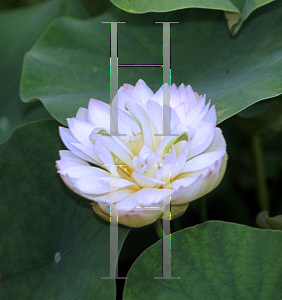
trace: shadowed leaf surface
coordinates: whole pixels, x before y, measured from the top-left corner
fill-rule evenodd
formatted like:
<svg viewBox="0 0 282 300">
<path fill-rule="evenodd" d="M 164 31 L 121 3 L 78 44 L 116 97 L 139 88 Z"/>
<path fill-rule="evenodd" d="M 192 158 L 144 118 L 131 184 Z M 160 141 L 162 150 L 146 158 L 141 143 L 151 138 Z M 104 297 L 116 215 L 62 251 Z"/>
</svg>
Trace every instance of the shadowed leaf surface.
<svg viewBox="0 0 282 300">
<path fill-rule="evenodd" d="M 46 299 L 50 300 L 81 299 L 115 299 L 115 281 L 100 279 L 110 275 L 110 225 L 94 214 L 89 201 L 78 196 L 68 189 L 56 172 L 55 161 L 59 159 L 58 151 L 64 148 L 58 134 L 58 124 L 54 121 L 39 121 L 21 127 L 13 132 L 11 138 L 0 146 L 1 167 L 0 188 L 0 228 L 1 232 L 0 247 L 0 265 L 1 281 L 0 298 L 12 300 Z M 119 246 L 120 248 L 128 232 L 127 228 L 119 226 Z"/>
<path fill-rule="evenodd" d="M 87 13 L 78 0 L 73 0 L 69 1 L 63 0 L 52 0 L 42 4 L 31 7 L 0 12 L 0 38 L 1 42 L 0 53 L 0 108 L 0 143 L 6 140 L 14 129 L 24 123 L 40 119 L 50 119 L 52 118 L 41 103 L 37 103 L 23 104 L 20 99 L 19 94 L 19 89 L 24 55 L 29 50 L 44 31 L 52 20 L 63 15 L 82 17 L 86 17 Z"/>
</svg>

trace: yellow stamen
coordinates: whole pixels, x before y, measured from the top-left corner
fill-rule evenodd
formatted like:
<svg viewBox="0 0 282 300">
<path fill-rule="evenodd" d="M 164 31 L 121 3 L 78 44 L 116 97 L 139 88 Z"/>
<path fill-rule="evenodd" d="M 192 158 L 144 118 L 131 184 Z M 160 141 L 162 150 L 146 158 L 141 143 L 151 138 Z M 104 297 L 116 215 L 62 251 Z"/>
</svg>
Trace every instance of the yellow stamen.
<svg viewBox="0 0 282 300">
<path fill-rule="evenodd" d="M 118 169 L 122 171 L 128 176 L 130 177 L 132 174 L 133 173 L 131 169 L 127 167 L 129 166 L 126 165 L 118 165 Z"/>
</svg>

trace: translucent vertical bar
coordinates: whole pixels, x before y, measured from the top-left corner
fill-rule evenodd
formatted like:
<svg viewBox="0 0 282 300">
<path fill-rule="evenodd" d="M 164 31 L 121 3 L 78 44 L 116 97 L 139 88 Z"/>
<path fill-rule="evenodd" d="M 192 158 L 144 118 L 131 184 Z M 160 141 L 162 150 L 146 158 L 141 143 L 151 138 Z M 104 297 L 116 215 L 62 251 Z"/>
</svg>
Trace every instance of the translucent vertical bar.
<svg viewBox="0 0 282 300">
<path fill-rule="evenodd" d="M 111 26 L 111 80 L 110 99 L 111 103 L 110 112 L 110 131 L 111 135 L 117 135 L 118 133 L 118 112 L 117 108 L 118 106 L 118 102 L 113 100 L 118 90 L 118 81 L 117 76 L 118 72 L 117 59 L 117 23 L 112 21 Z"/>
<path fill-rule="evenodd" d="M 113 136 L 122 135 L 118 133 L 118 101 L 113 101 L 114 98 L 116 94 L 117 96 L 118 86 L 118 47 L 117 24 L 120 23 L 127 23 L 125 22 L 101 22 L 104 23 L 110 23 L 111 25 L 111 43 L 110 66 L 110 99 L 111 103 L 110 110 L 110 134 Z"/>
<path fill-rule="evenodd" d="M 110 216 L 110 277 L 101 277 L 101 279 L 126 279 L 126 277 L 118 277 L 118 212 L 113 209 L 113 204 L 117 202 L 118 200 L 118 193 L 116 192 L 111 192 L 110 195 L 111 199 Z M 118 178 L 113 176 L 111 176 L 111 186 L 117 186 L 117 182 Z M 115 170 L 112 168 L 116 168 L 119 166 L 115 165 L 109 165 L 110 167 L 111 174 L 113 174 Z"/>
<path fill-rule="evenodd" d="M 156 134 L 154 135 L 161 136 L 169 136 L 173 135 L 177 136 L 177 134 L 171 134 L 170 121 L 170 106 L 171 92 L 170 88 L 171 84 L 171 61 L 170 56 L 171 58 L 170 43 L 170 24 L 173 23 L 180 23 L 178 22 L 154 22 L 157 23 L 163 23 L 163 133 L 161 134 Z"/>
<path fill-rule="evenodd" d="M 154 277 L 154 279 L 180 279 L 180 277 L 171 277 L 171 232 L 170 223 L 171 219 L 170 206 L 170 198 L 171 200 L 170 190 L 166 189 L 163 189 L 163 237 L 162 242 L 163 256 L 162 277 Z M 171 170 L 170 172 L 171 165 L 166 165 L 162 164 L 163 170 L 163 178 L 171 178 Z"/>
<path fill-rule="evenodd" d="M 170 120 L 170 106 L 171 93 L 170 88 L 171 84 L 170 73 L 170 23 L 165 22 L 164 24 L 163 22 L 163 134 L 166 136 L 170 135 L 171 126 L 170 125 L 170 121 L 168 123 L 167 120 Z"/>
</svg>

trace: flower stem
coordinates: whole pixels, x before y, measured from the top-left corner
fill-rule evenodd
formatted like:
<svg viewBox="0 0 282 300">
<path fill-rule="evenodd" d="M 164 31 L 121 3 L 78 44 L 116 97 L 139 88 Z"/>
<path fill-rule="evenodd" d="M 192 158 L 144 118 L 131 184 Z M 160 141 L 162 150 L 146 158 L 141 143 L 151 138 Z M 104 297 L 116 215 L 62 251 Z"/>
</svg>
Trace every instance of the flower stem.
<svg viewBox="0 0 282 300">
<path fill-rule="evenodd" d="M 255 171 L 254 170 L 256 181 L 257 189 L 257 193 L 260 211 L 264 211 L 265 210 L 269 211 L 269 195 L 267 186 L 266 182 L 266 178 L 264 169 L 263 160 L 263 156 L 261 147 L 260 140 L 257 134 L 254 134 L 251 140 L 251 144 L 253 155 Z"/>
<path fill-rule="evenodd" d="M 174 232 L 178 231 L 182 229 L 183 229 L 182 226 L 181 222 L 180 221 L 180 217 L 179 217 L 175 219 L 171 222 L 171 231 Z"/>
<path fill-rule="evenodd" d="M 157 234 L 160 240 L 161 239 L 163 238 L 163 234 L 162 221 L 161 219 L 157 219 L 154 223 L 155 229 Z"/>
<path fill-rule="evenodd" d="M 200 214 L 200 216 L 201 222 L 205 222 L 208 221 L 208 215 L 207 208 L 206 199 L 205 197 L 201 197 L 199 200 Z"/>
</svg>

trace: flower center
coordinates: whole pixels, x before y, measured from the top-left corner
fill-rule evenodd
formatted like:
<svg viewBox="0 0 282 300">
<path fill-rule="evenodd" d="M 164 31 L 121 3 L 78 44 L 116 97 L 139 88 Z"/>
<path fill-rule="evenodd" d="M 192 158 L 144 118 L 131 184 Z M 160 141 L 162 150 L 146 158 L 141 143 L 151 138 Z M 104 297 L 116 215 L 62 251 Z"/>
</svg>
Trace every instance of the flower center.
<svg viewBox="0 0 282 300">
<path fill-rule="evenodd" d="M 130 177 L 131 177 L 131 176 L 133 172 L 127 165 L 118 165 L 118 170 L 120 170 L 126 175 Z"/>
<path fill-rule="evenodd" d="M 143 141 L 142 134 L 137 134 L 137 135 L 133 133 L 132 137 L 131 135 L 129 139 L 129 140 L 126 144 L 127 146 L 135 156 L 139 156 L 138 155 L 143 145 Z"/>
</svg>

